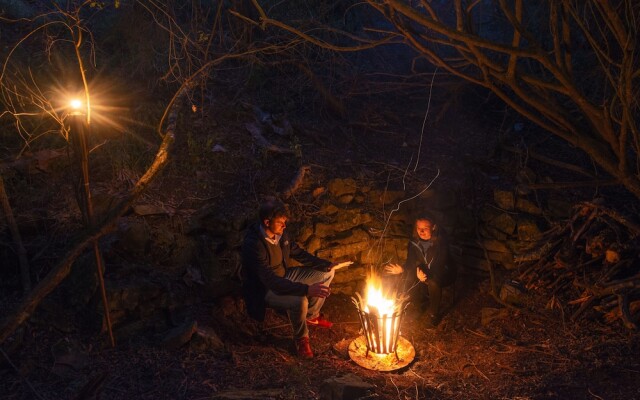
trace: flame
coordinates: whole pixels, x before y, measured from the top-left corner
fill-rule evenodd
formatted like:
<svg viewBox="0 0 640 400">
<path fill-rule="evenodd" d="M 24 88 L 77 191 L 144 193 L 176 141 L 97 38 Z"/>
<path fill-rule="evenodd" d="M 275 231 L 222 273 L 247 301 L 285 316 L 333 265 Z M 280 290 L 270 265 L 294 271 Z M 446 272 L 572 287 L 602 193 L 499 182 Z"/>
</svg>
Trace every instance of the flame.
<svg viewBox="0 0 640 400">
<path fill-rule="evenodd" d="M 374 275 L 367 280 L 367 284 L 365 298 L 365 312 L 374 312 L 380 316 L 392 314 L 396 308 L 396 304 L 394 299 L 385 295 L 382 286 L 382 282 L 380 278 Z"/>
<path fill-rule="evenodd" d="M 376 321 L 364 322 L 362 323 L 368 326 L 364 329 L 370 337 L 371 349 L 374 353 L 382 356 L 393 351 L 399 332 L 399 324 L 400 320 L 397 316 L 403 303 L 403 299 L 397 299 L 395 294 L 385 289 L 381 278 L 377 274 L 372 274 L 368 277 L 366 287 L 365 298 L 360 301 L 362 309 L 371 317 Z"/>
</svg>

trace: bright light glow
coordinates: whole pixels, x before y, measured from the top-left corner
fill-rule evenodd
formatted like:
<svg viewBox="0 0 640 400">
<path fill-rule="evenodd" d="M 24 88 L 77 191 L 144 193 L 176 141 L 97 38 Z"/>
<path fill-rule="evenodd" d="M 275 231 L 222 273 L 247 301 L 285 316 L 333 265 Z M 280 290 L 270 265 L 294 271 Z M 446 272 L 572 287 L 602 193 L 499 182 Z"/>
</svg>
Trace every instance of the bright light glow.
<svg viewBox="0 0 640 400">
<path fill-rule="evenodd" d="M 83 106 L 83 102 L 77 99 L 72 99 L 69 104 L 72 110 L 80 110 Z"/>
</svg>

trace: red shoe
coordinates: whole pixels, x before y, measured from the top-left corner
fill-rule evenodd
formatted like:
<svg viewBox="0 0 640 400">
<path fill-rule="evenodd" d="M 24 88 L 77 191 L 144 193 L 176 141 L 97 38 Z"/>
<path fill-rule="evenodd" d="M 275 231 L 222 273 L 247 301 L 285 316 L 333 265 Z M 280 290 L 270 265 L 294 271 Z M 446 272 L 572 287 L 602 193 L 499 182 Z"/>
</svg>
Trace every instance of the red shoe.
<svg viewBox="0 0 640 400">
<path fill-rule="evenodd" d="M 310 359 L 313 358 L 313 353 L 310 346 L 309 338 L 307 337 L 302 337 L 296 341 L 297 352 L 299 357 L 306 359 Z"/>
<path fill-rule="evenodd" d="M 333 323 L 328 320 L 324 318 L 322 314 L 321 314 L 317 317 L 312 319 L 308 319 L 307 322 L 308 325 L 320 327 L 325 328 L 331 328 L 333 324 Z"/>
</svg>

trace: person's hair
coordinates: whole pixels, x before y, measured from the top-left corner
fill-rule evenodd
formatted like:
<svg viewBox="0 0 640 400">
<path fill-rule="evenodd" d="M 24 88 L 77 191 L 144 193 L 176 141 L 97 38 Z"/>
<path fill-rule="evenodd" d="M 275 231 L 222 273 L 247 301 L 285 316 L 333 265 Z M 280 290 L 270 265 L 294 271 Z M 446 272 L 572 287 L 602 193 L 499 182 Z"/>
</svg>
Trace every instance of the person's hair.
<svg viewBox="0 0 640 400">
<path fill-rule="evenodd" d="M 278 217 L 288 217 L 288 212 L 287 208 L 285 204 L 277 200 L 273 199 L 268 199 L 262 203 L 259 209 L 259 216 L 261 224 L 265 220 L 271 220 Z"/>
</svg>

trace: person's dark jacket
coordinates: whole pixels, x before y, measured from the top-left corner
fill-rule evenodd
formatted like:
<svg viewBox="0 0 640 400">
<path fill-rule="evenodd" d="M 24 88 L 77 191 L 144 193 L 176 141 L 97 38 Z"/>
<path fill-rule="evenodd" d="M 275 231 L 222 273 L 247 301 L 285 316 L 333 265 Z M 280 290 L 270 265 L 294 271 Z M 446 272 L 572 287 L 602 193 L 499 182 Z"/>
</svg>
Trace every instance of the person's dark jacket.
<svg viewBox="0 0 640 400">
<path fill-rule="evenodd" d="M 293 268 L 291 259 L 298 261 L 304 266 L 324 271 L 329 271 L 331 263 L 327 261 L 314 256 L 304 250 L 291 240 L 285 230 L 279 242 L 283 257 L 282 266 L 279 260 L 272 260 L 268 249 L 269 245 L 266 241 L 258 223 L 250 227 L 245 236 L 242 248 L 242 277 L 243 285 L 242 289 L 249 316 L 258 321 L 263 321 L 266 307 L 264 299 L 268 289 L 279 295 L 286 295 L 307 296 L 308 285 L 283 278 L 287 268 Z"/>
<path fill-rule="evenodd" d="M 423 251 L 423 241 L 419 239 L 408 241 L 407 258 L 403 266 L 404 281 L 409 283 L 409 288 L 412 282 L 417 282 L 416 272 L 416 268 L 420 268 L 425 274 L 429 280 L 433 280 L 441 287 L 451 285 L 455 279 L 456 275 L 456 267 L 449 256 L 449 245 L 447 236 L 445 232 L 438 232 L 438 234 L 433 236 L 428 242 L 432 244 L 424 254 Z"/>
</svg>

